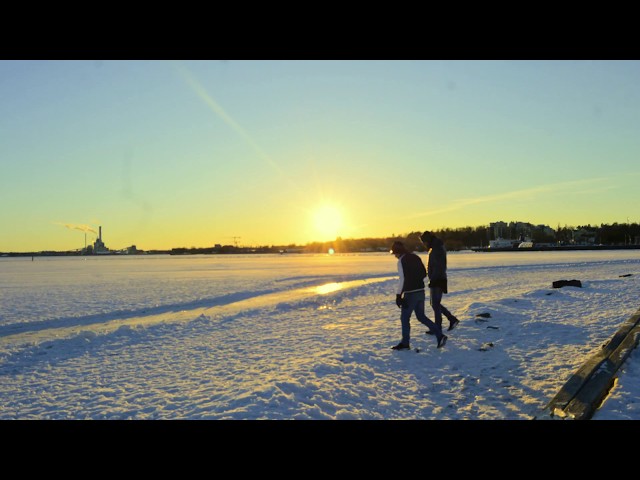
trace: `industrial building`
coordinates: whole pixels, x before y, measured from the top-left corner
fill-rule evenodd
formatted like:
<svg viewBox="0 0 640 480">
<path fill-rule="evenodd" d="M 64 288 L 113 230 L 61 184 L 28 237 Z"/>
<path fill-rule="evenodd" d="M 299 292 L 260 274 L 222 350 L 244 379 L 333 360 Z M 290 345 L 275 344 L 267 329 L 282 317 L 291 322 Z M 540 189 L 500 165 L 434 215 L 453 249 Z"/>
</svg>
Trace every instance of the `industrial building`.
<svg viewBox="0 0 640 480">
<path fill-rule="evenodd" d="M 98 237 L 95 241 L 93 247 L 93 253 L 96 254 L 107 254 L 111 251 L 107 248 L 102 240 L 102 228 L 100 225 L 99 229 L 99 233 Z"/>
</svg>

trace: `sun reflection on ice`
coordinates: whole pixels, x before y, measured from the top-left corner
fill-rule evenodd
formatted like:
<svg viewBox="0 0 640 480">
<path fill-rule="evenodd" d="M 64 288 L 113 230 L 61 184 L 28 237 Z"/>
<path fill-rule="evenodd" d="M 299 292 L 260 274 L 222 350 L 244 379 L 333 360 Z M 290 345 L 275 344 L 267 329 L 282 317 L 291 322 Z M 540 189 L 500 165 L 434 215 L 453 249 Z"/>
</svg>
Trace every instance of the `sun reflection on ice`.
<svg viewBox="0 0 640 480">
<path fill-rule="evenodd" d="M 340 283 L 334 282 L 315 287 L 312 289 L 318 294 L 322 295 L 334 292 L 343 288 L 344 288 L 344 285 Z"/>
</svg>

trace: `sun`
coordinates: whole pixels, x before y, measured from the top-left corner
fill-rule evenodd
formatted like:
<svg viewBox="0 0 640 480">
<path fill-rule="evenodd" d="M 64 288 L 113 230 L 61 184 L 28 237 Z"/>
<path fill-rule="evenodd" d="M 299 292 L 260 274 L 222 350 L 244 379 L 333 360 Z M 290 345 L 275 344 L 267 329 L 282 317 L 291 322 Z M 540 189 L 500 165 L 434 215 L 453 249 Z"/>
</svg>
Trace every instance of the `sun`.
<svg viewBox="0 0 640 480">
<path fill-rule="evenodd" d="M 321 206 L 313 212 L 313 225 L 318 235 L 321 236 L 320 241 L 332 240 L 339 236 L 341 229 L 343 226 L 343 216 L 341 210 L 334 205 L 327 204 Z"/>
</svg>

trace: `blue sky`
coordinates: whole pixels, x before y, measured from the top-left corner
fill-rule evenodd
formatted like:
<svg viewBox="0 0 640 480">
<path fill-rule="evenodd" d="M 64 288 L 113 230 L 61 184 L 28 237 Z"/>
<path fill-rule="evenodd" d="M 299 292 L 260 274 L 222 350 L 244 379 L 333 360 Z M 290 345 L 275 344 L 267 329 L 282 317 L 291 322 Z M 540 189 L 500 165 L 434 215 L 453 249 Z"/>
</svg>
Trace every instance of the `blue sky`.
<svg viewBox="0 0 640 480">
<path fill-rule="evenodd" d="M 640 150 L 640 61 L 491 60 L 366 61 L 362 60 L 122 61 L 22 61 L 0 60 L 0 201 L 0 251 L 72 250 L 94 240 L 100 225 L 107 247 L 153 249 L 239 243 L 246 246 L 295 244 L 344 238 L 376 237 L 427 229 L 484 225 L 494 221 L 525 221 L 553 226 L 640 221 L 637 154 Z"/>
</svg>

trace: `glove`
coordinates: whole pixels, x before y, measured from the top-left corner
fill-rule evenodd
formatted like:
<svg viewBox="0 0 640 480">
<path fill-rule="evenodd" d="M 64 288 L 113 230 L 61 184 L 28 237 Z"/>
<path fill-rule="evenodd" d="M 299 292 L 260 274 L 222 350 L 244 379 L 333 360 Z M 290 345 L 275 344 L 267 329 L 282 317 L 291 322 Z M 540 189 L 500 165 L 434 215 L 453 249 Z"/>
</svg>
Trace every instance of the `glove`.
<svg viewBox="0 0 640 480">
<path fill-rule="evenodd" d="M 396 297 L 396 305 L 401 309 L 404 304 L 401 294 L 397 294 Z"/>
</svg>

